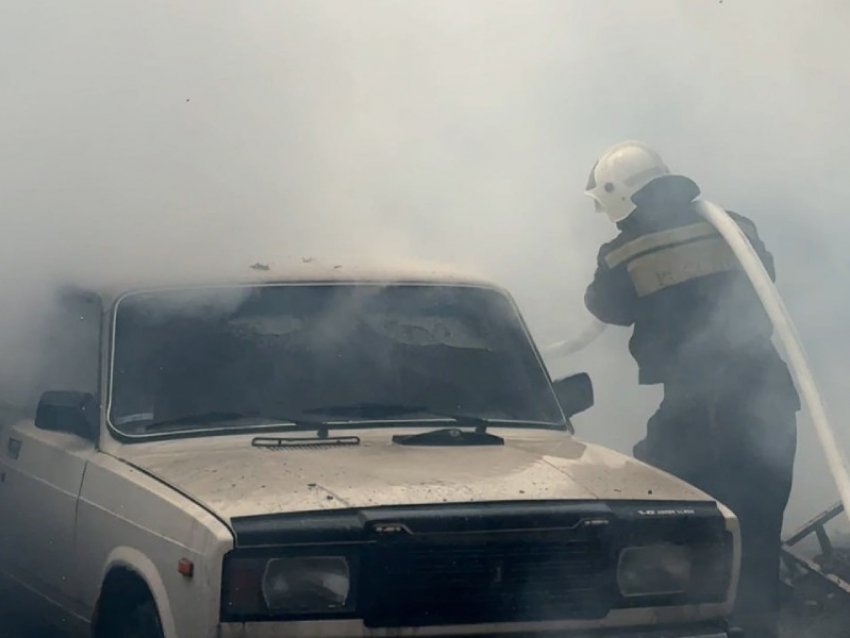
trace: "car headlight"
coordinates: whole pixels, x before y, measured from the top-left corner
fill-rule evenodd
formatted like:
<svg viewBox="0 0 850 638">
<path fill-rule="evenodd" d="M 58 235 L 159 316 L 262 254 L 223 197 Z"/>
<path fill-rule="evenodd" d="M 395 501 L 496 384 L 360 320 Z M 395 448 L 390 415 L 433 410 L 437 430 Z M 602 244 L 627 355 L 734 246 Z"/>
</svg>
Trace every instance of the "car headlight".
<svg viewBox="0 0 850 638">
<path fill-rule="evenodd" d="M 275 612 L 296 613 L 311 613 L 340 610 L 345 609 L 350 593 L 351 577 L 349 563 L 345 557 L 293 557 L 268 560 L 262 580 L 262 593 L 268 609 Z"/>
<path fill-rule="evenodd" d="M 352 587 L 354 567 L 354 556 L 342 555 L 323 556 L 319 555 L 297 555 L 293 556 L 243 555 L 235 552 L 225 558 L 222 583 L 221 617 L 226 621 L 242 621 L 286 617 L 313 617 L 332 616 L 352 611 L 354 606 L 354 593 Z"/>
<path fill-rule="evenodd" d="M 670 544 L 656 545 L 624 548 L 620 554 L 617 571 L 617 582 L 622 595 L 628 598 L 642 596 L 673 595 L 686 593 L 690 584 L 693 562 L 692 552 L 690 547 Z"/>
</svg>

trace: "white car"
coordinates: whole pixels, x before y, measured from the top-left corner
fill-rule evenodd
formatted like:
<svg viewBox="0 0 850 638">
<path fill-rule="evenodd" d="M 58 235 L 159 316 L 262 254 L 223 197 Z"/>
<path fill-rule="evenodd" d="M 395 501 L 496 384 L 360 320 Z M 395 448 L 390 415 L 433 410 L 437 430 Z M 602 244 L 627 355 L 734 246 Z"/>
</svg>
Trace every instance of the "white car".
<svg viewBox="0 0 850 638">
<path fill-rule="evenodd" d="M 593 404 L 591 381 L 583 373 L 553 383 L 511 295 L 488 282 L 426 273 L 364 275 L 334 270 L 322 276 L 271 276 L 176 285 L 90 291 L 67 288 L 59 297 L 48 343 L 51 359 L 39 381 L 37 408 L 0 428 L 0 569 L 28 605 L 43 604 L 43 617 L 81 635 L 123 638 L 198 638 L 408 636 L 625 636 L 648 638 L 717 638 L 729 636 L 740 549 L 738 524 L 731 512 L 702 492 L 638 461 L 576 439 L 569 418 Z"/>
</svg>

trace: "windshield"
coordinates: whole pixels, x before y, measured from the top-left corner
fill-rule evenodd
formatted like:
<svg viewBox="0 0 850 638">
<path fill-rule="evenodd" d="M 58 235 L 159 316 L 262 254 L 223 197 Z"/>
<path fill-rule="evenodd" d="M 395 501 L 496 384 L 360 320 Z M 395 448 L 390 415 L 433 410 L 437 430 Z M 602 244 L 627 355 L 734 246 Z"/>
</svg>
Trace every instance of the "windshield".
<svg viewBox="0 0 850 638">
<path fill-rule="evenodd" d="M 470 286 L 418 285 L 309 284 L 176 289 L 129 294 L 116 306 L 110 424 L 123 435 L 140 436 L 204 429 L 273 427 L 301 417 L 339 422 L 363 421 L 383 425 L 425 417 L 405 413 L 404 406 L 419 406 L 433 414 L 456 414 L 550 426 L 564 423 L 546 373 L 509 298 L 497 290 Z M 396 411 L 364 419 L 363 404 L 395 406 Z"/>
</svg>

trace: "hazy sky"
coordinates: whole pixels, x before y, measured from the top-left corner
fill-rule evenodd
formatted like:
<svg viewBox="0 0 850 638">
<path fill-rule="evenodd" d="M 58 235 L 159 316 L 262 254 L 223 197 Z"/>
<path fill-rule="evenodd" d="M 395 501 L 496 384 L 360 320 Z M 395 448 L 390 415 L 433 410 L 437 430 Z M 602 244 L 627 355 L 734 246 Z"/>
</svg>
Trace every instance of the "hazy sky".
<svg viewBox="0 0 850 638">
<path fill-rule="evenodd" d="M 776 258 L 780 288 L 796 320 L 845 445 L 850 443 L 844 415 L 850 407 L 846 391 L 850 217 L 847 213 L 850 84 L 849 5 L 843 0 L 778 3 L 773 0 L 643 0 L 604 2 L 589 0 L 233 0 L 57 1 L 5 2 L 0 10 L 0 212 L 5 220 L 0 247 L 8 309 L 0 320 L 0 358 L 16 361 L 20 320 L 44 283 L 64 276 L 206 269 L 222 263 L 246 266 L 258 260 L 280 265 L 308 256 L 335 263 L 364 256 L 390 263 L 423 259 L 485 272 L 512 290 L 541 344 L 569 337 L 590 320 L 581 300 L 601 243 L 614 233 L 581 192 L 594 159 L 607 145 L 629 137 L 655 144 L 673 170 L 693 175 L 709 199 L 753 218 Z M 656 390 L 636 387 L 636 369 L 625 348 L 628 331 L 612 329 L 584 354 L 551 364 L 555 374 L 588 369 L 596 380 L 598 406 L 575 421 L 582 436 L 630 452 L 658 401 Z M 796 524 L 836 498 L 809 423 L 802 418 L 797 483 L 788 521 Z"/>
</svg>

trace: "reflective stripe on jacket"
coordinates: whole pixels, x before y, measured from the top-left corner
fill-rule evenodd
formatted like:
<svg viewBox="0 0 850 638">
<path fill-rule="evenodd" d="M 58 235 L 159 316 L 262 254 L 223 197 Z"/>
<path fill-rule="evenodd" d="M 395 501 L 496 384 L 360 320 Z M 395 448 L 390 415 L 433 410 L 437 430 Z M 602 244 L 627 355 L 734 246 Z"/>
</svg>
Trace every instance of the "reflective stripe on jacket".
<svg viewBox="0 0 850 638">
<path fill-rule="evenodd" d="M 728 271 L 741 270 L 741 266 L 730 248 L 722 237 L 707 221 L 640 236 L 613 250 L 604 257 L 609 269 L 624 264 L 638 296 L 643 297 L 667 287 L 685 282 L 695 278 Z M 741 220 L 740 225 L 751 241 L 759 241 L 755 227 L 749 220 Z"/>
<path fill-rule="evenodd" d="M 708 374 L 723 375 L 736 358 L 757 356 L 775 351 L 770 340 L 772 327 L 749 281 L 731 250 L 716 230 L 695 213 L 687 201 L 671 209 L 649 212 L 639 209 L 620 224 L 621 234 L 600 248 L 595 278 L 586 291 L 585 302 L 591 313 L 605 323 L 635 327 L 629 348 L 639 366 L 640 384 L 654 384 L 685 375 L 705 378 Z M 773 260 L 758 235 L 755 225 L 748 219 L 730 212 L 755 248 L 771 278 L 775 279 Z"/>
</svg>

